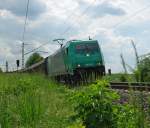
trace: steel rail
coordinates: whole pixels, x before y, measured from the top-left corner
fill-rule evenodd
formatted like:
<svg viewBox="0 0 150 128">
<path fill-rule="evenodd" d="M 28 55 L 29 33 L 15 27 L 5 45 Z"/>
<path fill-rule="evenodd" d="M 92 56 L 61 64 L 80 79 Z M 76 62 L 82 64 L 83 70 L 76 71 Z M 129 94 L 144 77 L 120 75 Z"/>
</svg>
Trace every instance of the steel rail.
<svg viewBox="0 0 150 128">
<path fill-rule="evenodd" d="M 110 87 L 113 89 L 119 89 L 128 90 L 132 89 L 130 90 L 134 90 L 137 91 L 135 90 L 140 91 L 150 91 L 150 83 L 142 82 L 131 83 L 123 82 L 110 82 Z"/>
</svg>

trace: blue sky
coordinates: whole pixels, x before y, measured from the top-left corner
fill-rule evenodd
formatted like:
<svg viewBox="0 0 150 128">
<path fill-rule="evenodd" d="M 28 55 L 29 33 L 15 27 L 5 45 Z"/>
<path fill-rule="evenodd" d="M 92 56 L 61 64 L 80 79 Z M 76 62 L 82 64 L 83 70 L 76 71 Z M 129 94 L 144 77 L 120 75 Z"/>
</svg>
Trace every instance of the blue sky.
<svg viewBox="0 0 150 128">
<path fill-rule="evenodd" d="M 132 48 L 131 41 L 132 39 L 136 44 L 137 48 L 140 55 L 150 52 L 150 15 L 149 17 L 150 9 L 150 4 L 149 0 L 84 0 L 64 0 L 62 3 L 58 0 L 30 0 L 29 11 L 29 15 L 27 23 L 27 27 L 24 41 L 32 45 L 25 46 L 25 50 L 26 52 L 48 42 L 50 43 L 39 49 L 50 53 L 41 55 L 45 57 L 52 53 L 60 47 L 51 41 L 56 38 L 65 38 L 66 40 L 75 39 L 80 39 L 87 40 L 89 35 L 94 39 L 98 40 L 103 52 L 107 68 L 111 68 L 113 72 L 122 72 L 123 70 L 121 64 L 120 55 L 122 52 L 124 56 L 127 63 L 134 67 L 135 65 L 135 61 L 134 52 Z M 25 12 L 27 0 L 6 0 L 4 1 L 0 0 L 0 65 L 4 65 L 6 60 L 8 60 L 12 71 L 15 67 L 15 59 L 21 59 L 21 42 L 23 30 L 24 21 L 25 17 Z M 69 29 L 66 33 L 63 32 Z"/>
</svg>

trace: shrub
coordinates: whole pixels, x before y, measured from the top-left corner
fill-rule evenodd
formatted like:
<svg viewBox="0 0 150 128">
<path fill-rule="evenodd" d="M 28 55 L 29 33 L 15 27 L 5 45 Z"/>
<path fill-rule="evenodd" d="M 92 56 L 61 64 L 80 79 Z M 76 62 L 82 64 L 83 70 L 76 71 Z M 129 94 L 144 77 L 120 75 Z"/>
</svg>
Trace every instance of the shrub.
<svg viewBox="0 0 150 128">
<path fill-rule="evenodd" d="M 108 86 L 108 83 L 104 81 L 98 81 L 97 84 L 94 84 L 90 86 L 87 90 L 76 94 L 73 98 L 76 101 L 75 110 L 77 113 L 76 117 L 82 119 L 83 123 L 86 127 L 87 128 L 99 128 L 100 126 L 103 128 L 116 128 L 117 124 L 117 116 L 115 112 L 114 113 L 116 106 L 113 102 L 120 97 L 113 91 L 108 88 L 105 87 Z"/>
<path fill-rule="evenodd" d="M 137 70 L 140 70 L 141 80 L 143 82 L 150 82 L 150 57 L 147 57 L 145 58 L 140 61 L 138 67 L 140 68 Z"/>
<path fill-rule="evenodd" d="M 127 76 L 126 78 L 125 74 L 121 74 L 120 77 L 120 81 L 123 82 L 127 82 Z"/>
<path fill-rule="evenodd" d="M 146 105 L 144 101 L 144 96 L 142 92 L 137 94 L 136 95 L 131 92 L 127 95 L 129 96 L 127 103 L 126 101 L 124 102 L 122 98 L 120 98 L 118 94 L 114 91 L 106 86 L 110 85 L 107 82 L 103 81 L 98 81 L 97 84 L 94 84 L 88 87 L 84 90 L 75 94 L 72 99 L 75 101 L 74 108 L 76 112 L 75 117 L 75 119 L 79 119 L 82 120 L 83 124 L 86 128 L 149 128 L 150 121 L 149 123 L 149 121 L 150 117 L 148 113 L 150 111 L 144 110 L 147 108 L 143 107 Z"/>
<path fill-rule="evenodd" d="M 0 73 L 4 72 L 3 71 L 1 67 L 0 69 Z"/>
</svg>

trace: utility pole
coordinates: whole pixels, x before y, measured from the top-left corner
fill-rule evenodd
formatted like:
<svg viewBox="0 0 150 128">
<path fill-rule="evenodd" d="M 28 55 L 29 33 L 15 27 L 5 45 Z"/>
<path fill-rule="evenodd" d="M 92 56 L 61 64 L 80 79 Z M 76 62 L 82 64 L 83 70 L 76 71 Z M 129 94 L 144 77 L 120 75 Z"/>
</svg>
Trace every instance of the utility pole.
<svg viewBox="0 0 150 128">
<path fill-rule="evenodd" d="M 25 45 L 23 41 L 22 46 L 22 69 L 24 69 L 24 45 Z"/>
<path fill-rule="evenodd" d="M 139 63 L 139 58 L 136 46 L 133 40 L 131 40 L 131 41 L 135 54 L 137 66 Z"/>
<path fill-rule="evenodd" d="M 20 64 L 20 60 L 16 60 L 17 70 L 17 72 Z"/>
<path fill-rule="evenodd" d="M 127 70 L 126 65 L 124 58 L 122 54 L 120 54 L 121 59 L 122 63 L 122 65 L 124 69 L 125 74 L 127 74 Z"/>
<path fill-rule="evenodd" d="M 25 36 L 26 28 L 28 17 L 29 6 L 30 0 L 27 0 L 27 6 L 26 11 L 25 20 L 23 32 L 22 41 L 22 69 L 24 69 L 24 54 L 25 56 L 24 51 L 24 44 L 25 46 L 24 42 Z"/>
<path fill-rule="evenodd" d="M 6 72 L 8 72 L 8 61 L 6 61 Z"/>
</svg>

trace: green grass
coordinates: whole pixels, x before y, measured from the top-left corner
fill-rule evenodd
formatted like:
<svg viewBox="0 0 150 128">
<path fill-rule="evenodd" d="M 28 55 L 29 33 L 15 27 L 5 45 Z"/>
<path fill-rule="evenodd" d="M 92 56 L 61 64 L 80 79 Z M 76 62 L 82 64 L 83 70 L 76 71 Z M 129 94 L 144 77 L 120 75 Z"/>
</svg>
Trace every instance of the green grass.
<svg viewBox="0 0 150 128">
<path fill-rule="evenodd" d="M 103 79 L 113 82 L 126 82 L 122 80 L 127 78 L 126 77 L 124 74 L 120 73 L 115 73 L 117 74 L 108 75 L 104 76 Z M 133 74 L 128 74 L 128 76 L 130 80 L 130 82 L 136 82 L 136 81 Z M 126 81 L 127 83 L 127 80 Z"/>
<path fill-rule="evenodd" d="M 91 94 L 88 96 L 92 97 L 93 93 L 89 94 L 88 88 L 93 85 L 85 86 L 81 86 L 74 88 L 70 89 L 63 85 L 54 82 L 44 76 L 37 74 L 0 74 L 0 126 L 3 128 L 83 128 L 81 119 L 75 120 L 76 111 L 75 106 L 79 103 L 79 99 L 85 96 L 81 96 L 78 100 L 77 98 L 77 103 L 70 101 L 74 95 L 84 91 L 86 95 Z M 141 128 L 141 123 L 145 123 L 146 128 L 150 125 L 146 126 L 149 122 L 149 120 L 147 124 L 147 118 L 145 119 L 143 115 L 145 114 L 144 110 L 137 109 L 137 105 L 141 105 L 141 102 L 136 102 L 134 96 L 135 95 L 131 95 L 131 99 L 133 99 L 133 103 L 138 103 L 130 105 L 134 107 L 128 107 L 128 103 L 124 105 L 118 104 L 117 107 L 121 106 L 121 109 L 117 111 L 122 116 L 118 116 L 119 128 L 125 128 L 127 124 L 129 127 L 133 121 L 134 124 L 135 122 L 140 123 L 139 128 Z M 120 74 L 114 74 L 111 76 L 106 76 L 103 78 L 109 81 L 120 82 Z M 127 118 L 133 119 L 127 123 L 125 119 L 129 119 Z M 102 100 L 107 101 L 107 97 Z M 125 125 L 121 125 L 123 120 Z M 100 93 L 98 88 L 98 97 Z M 88 106 L 89 101 L 88 100 L 86 106 Z M 122 113 L 123 109 L 126 112 Z M 93 107 L 93 100 L 91 104 Z M 133 110 L 140 110 L 136 112 Z M 139 117 L 137 113 L 141 114 Z M 128 75 L 131 77 L 132 79 L 132 75 Z M 81 106 L 81 112 L 83 109 Z M 138 127 L 130 127 L 132 128 L 136 128 Z M 142 103 L 144 103 L 143 100 L 142 98 Z M 91 110 L 93 109 L 89 109 L 89 111 Z M 135 114 L 134 116 L 133 111 Z M 132 120 L 135 119 L 136 121 Z M 99 84 L 102 85 L 104 84 Z"/>
<path fill-rule="evenodd" d="M 71 104 L 68 99 L 71 91 L 66 88 L 66 87 L 59 85 L 57 85 L 53 82 L 47 79 L 43 76 L 35 74 L 36 75 L 20 74 L 0 74 L 0 123 L 2 128 L 65 128 L 69 126 L 72 122 L 71 123 L 70 118 L 74 113 L 73 108 Z"/>
</svg>

